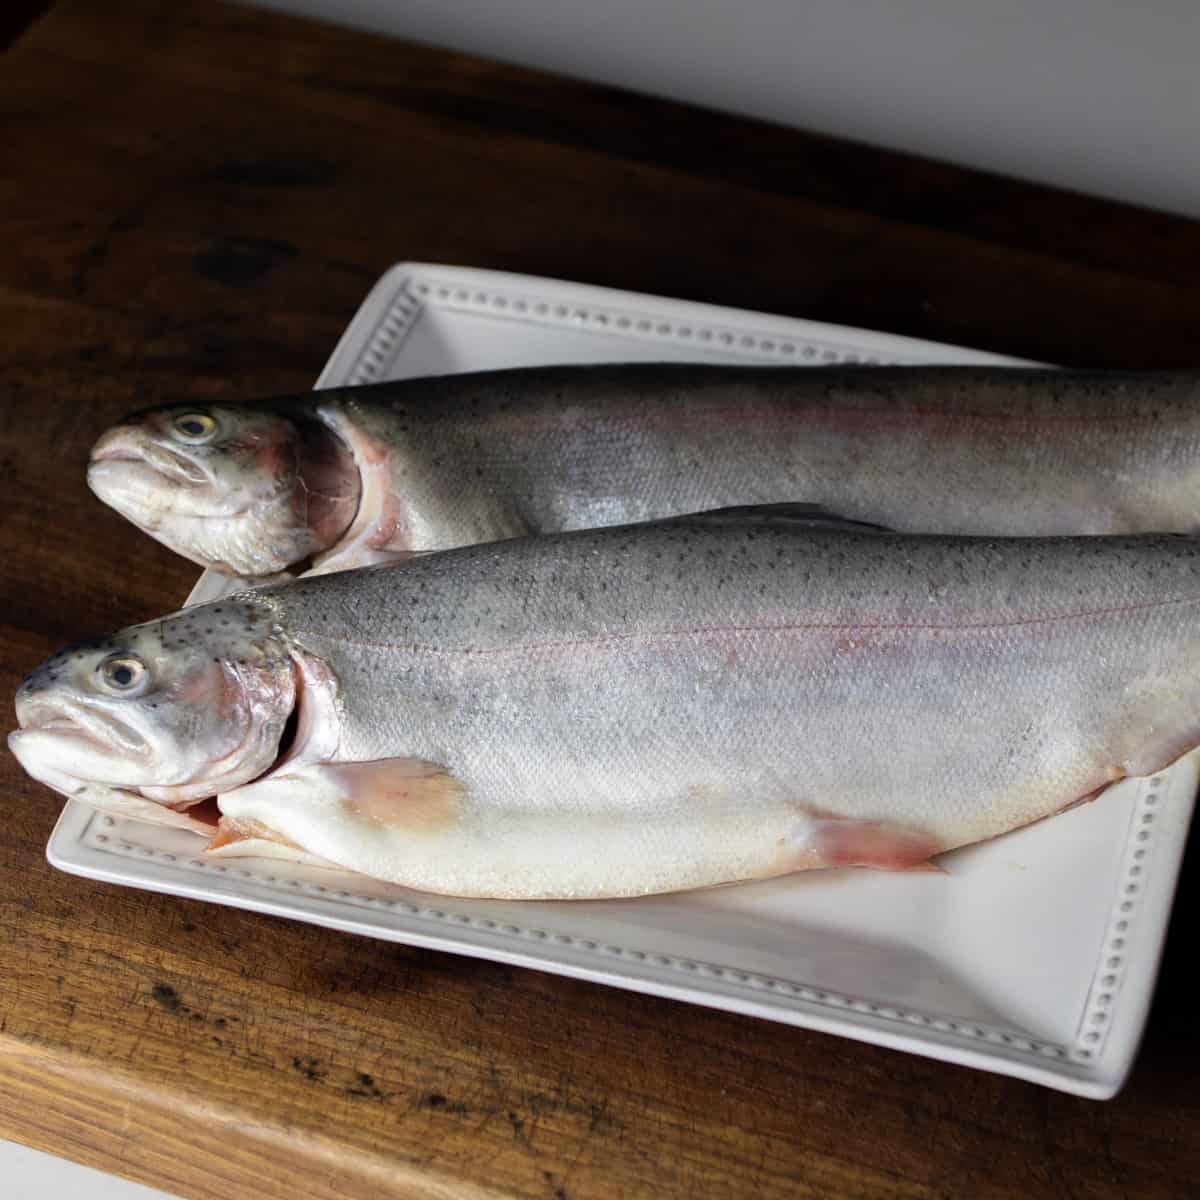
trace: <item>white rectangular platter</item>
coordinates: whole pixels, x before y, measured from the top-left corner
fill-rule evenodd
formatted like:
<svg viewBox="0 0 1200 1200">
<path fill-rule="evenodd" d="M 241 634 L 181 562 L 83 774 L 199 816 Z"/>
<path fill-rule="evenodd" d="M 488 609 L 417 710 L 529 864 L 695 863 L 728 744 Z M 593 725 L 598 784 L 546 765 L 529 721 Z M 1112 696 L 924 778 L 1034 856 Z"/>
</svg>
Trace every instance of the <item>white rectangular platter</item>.
<svg viewBox="0 0 1200 1200">
<path fill-rule="evenodd" d="M 627 901 L 534 903 L 453 900 L 417 894 L 348 874 L 267 861 L 207 862 L 195 835 L 115 819 L 68 801 L 47 848 L 53 866 L 90 878 L 304 920 L 349 932 L 512 963 L 842 1035 L 1028 1080 L 1097 1099 L 1114 1096 L 1131 1066 L 1146 1018 L 1197 788 L 1195 755 L 1151 779 L 1125 781 L 1094 802 L 995 841 L 943 857 L 946 874 L 829 871 L 710 891 Z M 1016 362 L 983 353 L 865 331 L 510 274 L 426 264 L 400 264 L 385 274 L 366 299 L 317 382 L 322 387 L 489 368 L 548 363 L 678 359 L 776 364 Z"/>
</svg>

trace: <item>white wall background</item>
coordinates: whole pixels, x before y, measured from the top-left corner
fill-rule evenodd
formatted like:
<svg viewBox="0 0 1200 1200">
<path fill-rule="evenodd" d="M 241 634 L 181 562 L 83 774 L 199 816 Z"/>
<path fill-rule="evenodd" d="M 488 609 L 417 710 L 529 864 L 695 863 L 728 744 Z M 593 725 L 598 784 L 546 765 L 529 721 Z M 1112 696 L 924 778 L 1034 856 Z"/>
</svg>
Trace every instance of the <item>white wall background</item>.
<svg viewBox="0 0 1200 1200">
<path fill-rule="evenodd" d="M 1200 2 L 1193 0 L 563 0 L 258 0 L 264 6 L 311 16 L 883 146 L 1200 217 Z"/>
</svg>

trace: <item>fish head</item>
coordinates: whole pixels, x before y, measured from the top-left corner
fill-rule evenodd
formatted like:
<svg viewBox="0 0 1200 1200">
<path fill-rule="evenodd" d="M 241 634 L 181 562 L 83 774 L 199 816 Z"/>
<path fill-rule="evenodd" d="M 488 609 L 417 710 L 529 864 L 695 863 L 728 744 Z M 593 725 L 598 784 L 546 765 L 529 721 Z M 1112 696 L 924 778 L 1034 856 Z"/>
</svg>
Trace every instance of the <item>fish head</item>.
<svg viewBox="0 0 1200 1200">
<path fill-rule="evenodd" d="M 352 520 L 357 507 L 359 481 L 351 454 L 334 434 L 313 420 L 264 407 L 221 405 L 170 405 L 136 413 L 102 435 L 92 448 L 87 479 L 92 492 L 144 531 L 202 567 L 251 578 L 278 573 L 333 544 Z"/>
<path fill-rule="evenodd" d="M 287 646 L 262 602 L 232 598 L 194 608 L 62 651 L 30 673 L 14 698 L 19 729 L 9 735 L 8 746 L 29 774 L 66 795 L 86 795 L 90 789 L 115 790 L 181 809 L 259 776 L 274 763 L 297 697 L 294 670 Z"/>
</svg>

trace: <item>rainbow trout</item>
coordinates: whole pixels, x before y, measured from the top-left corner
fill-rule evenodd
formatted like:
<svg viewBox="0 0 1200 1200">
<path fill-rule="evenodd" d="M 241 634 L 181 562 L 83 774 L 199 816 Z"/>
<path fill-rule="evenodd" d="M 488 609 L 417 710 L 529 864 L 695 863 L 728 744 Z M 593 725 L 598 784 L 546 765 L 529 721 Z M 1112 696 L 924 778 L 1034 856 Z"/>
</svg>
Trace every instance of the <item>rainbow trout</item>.
<svg viewBox="0 0 1200 1200">
<path fill-rule="evenodd" d="M 1200 373 L 1131 373 L 984 367 L 863 367 L 789 368 L 670 364 L 542 367 L 428 378 L 311 393 L 271 403 L 170 406 L 141 412 L 101 437 L 93 451 L 88 480 L 96 494 L 145 531 L 197 563 L 236 576 L 263 577 L 309 565 L 330 571 L 403 555 L 524 535 L 624 524 L 733 505 L 806 501 L 863 521 L 911 532 L 1015 536 L 1195 531 L 1200 528 Z"/>
<path fill-rule="evenodd" d="M 518 898 L 635 896 L 849 864 L 901 869 L 1053 814 L 1125 776 L 1154 773 L 1200 742 L 1200 542 L 1181 536 L 1002 539 L 910 536 L 843 527 L 783 507 L 505 541 L 238 593 L 64 652 L 36 670 L 19 689 L 11 748 L 28 772 L 57 790 L 104 806 L 164 808 L 175 820 L 212 794 L 223 813 L 211 853 L 303 855 L 414 888 L 457 895 Z"/>
</svg>

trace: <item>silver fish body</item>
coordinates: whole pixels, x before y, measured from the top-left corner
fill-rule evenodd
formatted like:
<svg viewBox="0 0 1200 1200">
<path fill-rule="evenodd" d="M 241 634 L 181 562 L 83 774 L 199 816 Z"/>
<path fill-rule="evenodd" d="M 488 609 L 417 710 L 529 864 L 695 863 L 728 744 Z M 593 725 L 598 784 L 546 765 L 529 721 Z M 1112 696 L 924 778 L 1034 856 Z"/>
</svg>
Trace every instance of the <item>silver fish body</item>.
<svg viewBox="0 0 1200 1200">
<path fill-rule="evenodd" d="M 143 413 L 97 443 L 91 479 L 99 495 L 194 561 L 238 575 L 286 570 L 310 552 L 324 570 L 355 566 L 399 553 L 440 549 L 514 536 L 621 524 L 733 505 L 807 501 L 856 519 L 910 532 L 1017 536 L 1200 530 L 1200 374 L 1193 372 L 1112 372 L 970 367 L 879 367 L 779 368 L 677 363 L 543 367 L 419 379 L 320 392 L 266 407 L 212 409 L 216 429 L 207 445 L 178 446 L 173 425 L 191 410 L 177 407 Z M 250 460 L 241 427 L 269 411 L 274 421 L 302 423 L 323 458 L 305 477 L 304 453 Z M 223 497 L 197 509 L 233 513 L 219 549 L 203 544 L 201 522 L 174 519 L 179 492 Z M 181 452 L 206 463 L 202 485 L 177 472 L 130 487 L 131 458 L 148 461 Z M 271 481 L 250 498 L 249 479 L 269 473 Z M 281 432 L 266 445 L 305 441 Z M 282 508 L 298 528 L 280 526 Z"/>
<path fill-rule="evenodd" d="M 225 826 L 216 854 L 290 847 L 363 873 L 438 893 L 526 898 L 619 896 L 691 888 L 823 866 L 915 867 L 939 852 L 998 835 L 1056 812 L 1124 776 L 1155 772 L 1200 742 L 1200 546 L 1189 537 L 979 539 L 876 534 L 720 515 L 475 546 L 392 566 L 314 577 L 218 602 L 260 645 L 237 656 L 276 664 L 284 647 L 297 667 L 298 738 L 267 771 L 257 762 L 219 800 Z M 158 622 L 161 636 L 225 654 L 210 604 Z"/>
</svg>

